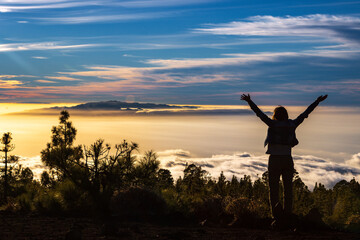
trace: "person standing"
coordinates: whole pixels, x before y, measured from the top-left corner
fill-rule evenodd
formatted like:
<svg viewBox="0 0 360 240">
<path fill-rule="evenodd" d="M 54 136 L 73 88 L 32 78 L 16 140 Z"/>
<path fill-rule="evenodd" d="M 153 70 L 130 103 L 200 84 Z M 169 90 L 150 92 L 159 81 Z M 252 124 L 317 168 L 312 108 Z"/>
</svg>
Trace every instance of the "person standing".
<svg viewBox="0 0 360 240">
<path fill-rule="evenodd" d="M 318 105 L 318 104 L 326 99 L 327 95 L 321 95 L 301 114 L 295 119 L 289 119 L 287 111 L 282 105 L 275 108 L 271 119 L 259 109 L 257 105 L 252 100 L 249 94 L 242 94 L 240 99 L 247 102 L 251 108 L 256 114 L 268 127 L 267 136 L 264 145 L 268 147 L 266 153 L 269 154 L 268 169 L 269 179 L 270 201 L 272 213 L 274 220 L 273 225 L 278 225 L 285 224 L 290 220 L 292 212 L 293 197 L 292 194 L 292 182 L 294 171 L 294 166 L 291 149 L 298 144 L 295 132 L 296 129 Z M 282 177 L 284 190 L 284 206 L 279 201 L 279 186 L 280 176 Z"/>
</svg>

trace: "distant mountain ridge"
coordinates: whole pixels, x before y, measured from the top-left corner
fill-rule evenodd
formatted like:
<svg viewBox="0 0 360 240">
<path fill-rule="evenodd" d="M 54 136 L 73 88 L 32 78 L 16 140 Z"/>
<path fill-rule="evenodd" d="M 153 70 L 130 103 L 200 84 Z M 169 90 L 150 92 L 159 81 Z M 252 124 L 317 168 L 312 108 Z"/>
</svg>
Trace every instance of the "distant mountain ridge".
<svg viewBox="0 0 360 240">
<path fill-rule="evenodd" d="M 112 100 L 110 101 L 90 102 L 70 107 L 65 107 L 65 109 L 89 110 L 131 110 L 152 109 L 196 109 L 199 107 L 193 106 L 182 106 L 163 104 L 148 103 L 130 102 L 124 102 L 120 101 Z M 54 107 L 51 109 L 64 109 L 64 107 Z"/>
</svg>

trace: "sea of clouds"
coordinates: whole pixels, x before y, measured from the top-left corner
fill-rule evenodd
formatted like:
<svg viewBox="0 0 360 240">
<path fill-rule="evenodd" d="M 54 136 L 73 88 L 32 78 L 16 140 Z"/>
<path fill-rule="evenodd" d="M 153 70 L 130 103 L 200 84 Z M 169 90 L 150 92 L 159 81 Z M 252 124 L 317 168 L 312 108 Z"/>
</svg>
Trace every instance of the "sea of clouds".
<svg viewBox="0 0 360 240">
<path fill-rule="evenodd" d="M 177 149 L 163 151 L 157 152 L 162 167 L 170 170 L 175 180 L 183 175 L 183 171 L 186 165 L 194 163 L 210 173 L 210 177 L 217 178 L 222 171 L 229 181 L 233 175 L 240 178 L 247 174 L 254 180 L 262 176 L 265 171 L 267 171 L 268 155 L 255 156 L 248 153 L 235 153 L 231 155 L 218 154 L 207 157 L 193 157 L 189 151 Z M 360 180 L 360 153 L 351 156 L 353 157 L 342 164 L 332 162 L 315 156 L 307 155 L 300 156 L 295 154 L 293 157 L 296 170 L 305 184 L 312 190 L 316 182 L 324 184 L 327 187 L 332 187 L 339 181 L 344 179 L 348 181 L 354 178 L 358 181 Z M 34 157 L 22 157 L 19 163 L 24 167 L 31 167 L 35 177 L 39 179 L 42 172 L 46 168 L 41 161 L 40 156 Z"/>
<path fill-rule="evenodd" d="M 192 157 L 191 152 L 179 149 L 158 152 L 162 167 L 170 169 L 175 179 L 183 175 L 183 171 L 187 163 L 188 164 L 195 163 L 210 173 L 213 178 L 217 178 L 222 171 L 228 180 L 234 175 L 239 178 L 249 174 L 254 181 L 261 176 L 266 170 L 267 172 L 268 155 L 255 156 L 248 153 L 235 153 L 231 155 L 214 155 L 204 158 Z M 327 187 L 332 187 L 339 181 L 344 179 L 348 181 L 354 178 L 359 182 L 360 176 L 360 153 L 354 155 L 351 159 L 342 164 L 334 163 L 328 160 L 309 155 L 300 156 L 296 155 L 293 156 L 296 171 L 297 171 L 305 184 L 312 190 L 316 182 L 324 184 Z"/>
</svg>

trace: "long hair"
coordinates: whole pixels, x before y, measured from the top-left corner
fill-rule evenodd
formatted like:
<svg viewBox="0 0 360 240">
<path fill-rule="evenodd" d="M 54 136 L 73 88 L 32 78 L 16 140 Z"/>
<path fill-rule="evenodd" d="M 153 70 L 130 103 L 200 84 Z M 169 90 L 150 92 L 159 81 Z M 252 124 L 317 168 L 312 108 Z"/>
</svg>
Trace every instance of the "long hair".
<svg viewBox="0 0 360 240">
<path fill-rule="evenodd" d="M 274 113 L 272 118 L 273 120 L 282 121 L 288 120 L 289 116 L 288 118 L 288 113 L 284 106 L 279 106 L 274 109 Z"/>
</svg>

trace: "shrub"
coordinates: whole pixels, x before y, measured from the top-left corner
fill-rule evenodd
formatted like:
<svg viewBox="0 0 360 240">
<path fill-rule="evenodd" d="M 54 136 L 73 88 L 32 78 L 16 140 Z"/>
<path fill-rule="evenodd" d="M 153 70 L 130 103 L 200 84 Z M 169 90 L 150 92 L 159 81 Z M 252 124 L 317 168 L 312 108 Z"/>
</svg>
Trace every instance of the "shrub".
<svg viewBox="0 0 360 240">
<path fill-rule="evenodd" d="M 215 195 L 215 196 L 208 197 L 203 200 L 205 201 L 203 201 L 196 206 L 194 213 L 195 217 L 199 220 L 206 220 L 213 223 L 223 223 L 226 221 L 230 222 L 231 220 L 228 219 L 225 212 L 222 199 L 219 195 Z"/>
<path fill-rule="evenodd" d="M 39 194 L 34 200 L 34 210 L 40 213 L 43 213 L 53 215 L 61 215 L 63 212 L 61 195 L 59 193 L 49 190 L 51 191 L 44 191 Z"/>
<path fill-rule="evenodd" d="M 360 232 L 360 214 L 358 213 L 359 214 L 354 214 L 349 217 L 346 222 L 346 229 L 352 231 L 356 232 Z"/>
<path fill-rule="evenodd" d="M 55 189 L 56 191 L 59 195 L 58 199 L 61 204 L 62 208 L 66 211 L 79 211 L 82 206 L 81 199 L 81 195 L 84 193 L 78 189 L 72 181 L 68 180 L 65 180 L 57 185 Z"/>
<path fill-rule="evenodd" d="M 166 208 L 166 204 L 163 198 L 154 192 L 146 189 L 136 187 L 132 187 L 128 189 L 115 192 L 111 200 L 110 208 L 112 212 L 120 216 L 132 219 L 136 219 L 136 218 L 145 220 L 149 217 L 155 217 L 160 216 L 165 214 Z"/>
<path fill-rule="evenodd" d="M 249 198 L 241 197 L 235 198 L 227 197 L 225 200 L 225 211 L 229 214 L 233 215 L 235 218 L 236 219 L 245 219 L 250 216 L 252 215 L 252 204 Z"/>
</svg>

